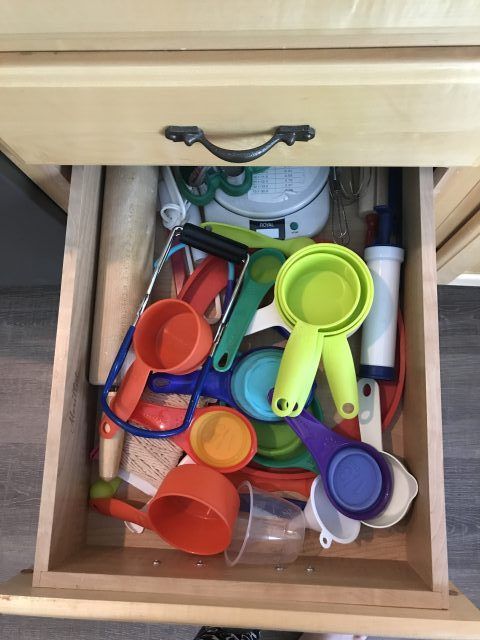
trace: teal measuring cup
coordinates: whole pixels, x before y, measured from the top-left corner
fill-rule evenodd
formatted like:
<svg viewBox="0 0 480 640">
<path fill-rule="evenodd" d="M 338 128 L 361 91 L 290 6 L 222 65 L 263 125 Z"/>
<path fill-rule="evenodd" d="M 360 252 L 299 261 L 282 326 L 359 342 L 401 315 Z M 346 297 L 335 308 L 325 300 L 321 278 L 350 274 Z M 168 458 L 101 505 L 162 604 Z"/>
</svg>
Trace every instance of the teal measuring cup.
<svg viewBox="0 0 480 640">
<path fill-rule="evenodd" d="M 254 315 L 265 296 L 275 283 L 276 277 L 285 260 L 283 253 L 276 249 L 266 248 L 257 251 L 251 255 L 240 293 L 217 348 L 213 360 L 213 365 L 216 371 L 228 371 L 231 367 L 243 339 Z"/>
</svg>

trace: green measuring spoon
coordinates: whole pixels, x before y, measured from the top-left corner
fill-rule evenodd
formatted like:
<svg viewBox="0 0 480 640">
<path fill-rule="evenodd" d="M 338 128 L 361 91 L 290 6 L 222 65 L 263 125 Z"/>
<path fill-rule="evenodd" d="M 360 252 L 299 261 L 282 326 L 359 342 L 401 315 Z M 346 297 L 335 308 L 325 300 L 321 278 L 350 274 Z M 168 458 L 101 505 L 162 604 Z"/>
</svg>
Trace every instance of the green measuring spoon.
<svg viewBox="0 0 480 640">
<path fill-rule="evenodd" d="M 252 231 L 248 229 L 222 223 L 212 222 L 205 222 L 201 226 L 213 232 L 246 245 L 250 248 L 273 248 L 278 250 L 288 257 L 303 248 L 316 243 L 310 238 L 304 237 L 293 238 L 288 240 L 282 240 L 271 238 L 259 232 Z"/>
<path fill-rule="evenodd" d="M 213 364 L 216 371 L 228 371 L 232 365 L 239 348 L 254 315 L 264 297 L 274 284 L 277 274 L 285 260 L 283 253 L 275 249 L 262 249 L 252 254 L 237 301 L 228 321 L 213 358 Z"/>
</svg>

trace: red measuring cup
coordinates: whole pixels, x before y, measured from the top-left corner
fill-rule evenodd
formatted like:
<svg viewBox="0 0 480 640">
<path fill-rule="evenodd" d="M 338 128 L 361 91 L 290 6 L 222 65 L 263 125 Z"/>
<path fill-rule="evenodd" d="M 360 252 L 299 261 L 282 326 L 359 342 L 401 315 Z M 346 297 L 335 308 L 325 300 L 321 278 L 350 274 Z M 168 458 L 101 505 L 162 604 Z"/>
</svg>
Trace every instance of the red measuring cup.
<svg viewBox="0 0 480 640">
<path fill-rule="evenodd" d="M 221 291 L 226 288 L 228 281 L 228 263 L 224 260 L 211 255 L 205 258 L 195 269 L 184 284 L 177 297 L 187 302 L 200 314 L 204 315 L 210 305 Z"/>
<path fill-rule="evenodd" d="M 168 473 L 155 495 L 148 503 L 147 511 L 144 512 L 121 500 L 113 498 L 102 498 L 90 500 L 90 505 L 100 513 L 131 522 L 154 531 L 173 547 L 196 555 L 214 555 L 223 551 L 229 546 L 240 503 L 237 491 L 232 483 L 219 472 L 201 465 L 184 465 L 175 468 Z"/>
<path fill-rule="evenodd" d="M 211 349 L 213 340 L 211 329 L 205 319 L 189 304 L 182 300 L 164 299 L 149 306 L 139 319 L 133 338 L 135 359 L 126 374 L 113 401 L 112 407 L 117 415 L 123 420 L 128 420 L 139 400 L 151 371 L 178 374 L 185 374 L 196 370 L 206 358 Z M 100 425 L 100 474 L 103 479 L 108 480 L 115 476 L 118 466 L 118 459 L 121 453 L 123 434 L 119 434 L 119 427 L 103 415 Z M 108 447 L 105 441 L 115 437 Z"/>
<path fill-rule="evenodd" d="M 307 471 L 287 472 L 280 473 L 267 471 L 247 466 L 241 470 L 237 471 L 229 476 L 236 487 L 247 480 L 254 486 L 265 491 L 274 492 L 278 491 L 298 493 L 308 498 L 310 494 L 311 485 L 317 476 L 312 472 Z"/>
</svg>

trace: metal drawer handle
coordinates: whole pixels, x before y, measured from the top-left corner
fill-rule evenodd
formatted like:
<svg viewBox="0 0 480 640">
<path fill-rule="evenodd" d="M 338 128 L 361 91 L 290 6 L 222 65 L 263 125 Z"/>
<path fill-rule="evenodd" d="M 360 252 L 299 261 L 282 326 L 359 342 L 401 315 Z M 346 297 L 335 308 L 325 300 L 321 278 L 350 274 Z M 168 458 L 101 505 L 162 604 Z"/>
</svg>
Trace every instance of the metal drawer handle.
<svg viewBox="0 0 480 640">
<path fill-rule="evenodd" d="M 315 137 L 315 129 L 307 125 L 300 125 L 298 126 L 280 126 L 276 128 L 271 138 L 260 146 L 254 148 L 243 150 L 235 150 L 225 149 L 218 146 L 209 141 L 202 129 L 196 126 L 168 126 L 165 130 L 165 137 L 174 142 L 184 142 L 188 147 L 195 143 L 199 142 L 214 155 L 222 160 L 233 163 L 248 163 L 262 156 L 278 143 L 281 142 L 291 146 L 297 141 L 307 142 Z"/>
</svg>

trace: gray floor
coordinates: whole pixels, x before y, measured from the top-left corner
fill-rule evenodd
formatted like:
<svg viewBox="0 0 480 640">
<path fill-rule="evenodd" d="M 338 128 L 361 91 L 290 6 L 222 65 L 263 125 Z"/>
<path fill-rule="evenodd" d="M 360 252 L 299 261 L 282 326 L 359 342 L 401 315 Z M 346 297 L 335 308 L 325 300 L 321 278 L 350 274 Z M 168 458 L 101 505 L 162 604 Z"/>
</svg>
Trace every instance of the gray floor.
<svg viewBox="0 0 480 640">
<path fill-rule="evenodd" d="M 42 226 L 58 236 L 48 251 L 51 267 L 42 284 L 35 286 L 6 286 L 1 281 L 0 296 L 0 368 L 2 375 L 0 402 L 2 413 L 0 436 L 0 496 L 2 511 L 0 522 L 0 582 L 32 565 L 39 503 L 58 299 L 62 233 L 58 233 L 58 218 L 47 215 Z M 440 287 L 439 292 L 439 315 L 440 321 L 447 515 L 450 571 L 451 579 L 480 607 L 480 437 L 478 399 L 480 360 L 480 289 L 449 287 Z M 53 620 L 2 616 L 0 620 L 0 637 L 12 640 L 63 640 L 130 639 L 143 640 L 192 639 L 196 629 L 189 627 Z M 22 261 L 28 244 L 14 244 L 10 239 L 8 249 Z M 0 221 L 3 231 L 4 215 L 10 215 L 2 205 L 0 187 Z M 7 236 L 2 232 L 0 249 L 5 250 Z"/>
</svg>

